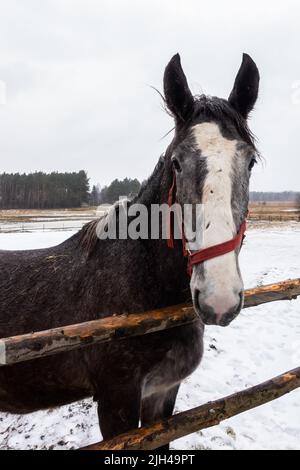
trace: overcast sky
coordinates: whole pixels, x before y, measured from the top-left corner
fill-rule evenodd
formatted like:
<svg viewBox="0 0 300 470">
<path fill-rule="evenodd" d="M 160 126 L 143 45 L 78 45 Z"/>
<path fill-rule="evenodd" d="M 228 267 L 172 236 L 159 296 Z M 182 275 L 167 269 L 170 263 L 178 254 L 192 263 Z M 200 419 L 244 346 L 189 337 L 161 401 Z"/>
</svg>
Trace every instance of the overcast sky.
<svg viewBox="0 0 300 470">
<path fill-rule="evenodd" d="M 161 90 L 164 67 L 175 52 L 181 53 L 182 64 L 193 92 L 228 97 L 243 53 L 248 52 L 257 63 L 261 74 L 260 96 L 251 120 L 251 127 L 257 136 L 266 163 L 255 168 L 252 179 L 252 190 L 300 190 L 300 5 L 298 0 L 244 2 L 233 0 L 219 1 L 179 0 L 108 0 L 0 0 L 0 103 L 3 98 L 3 81 L 6 85 L 6 104 L 0 104 L 0 172 L 59 171 L 87 170 L 92 182 L 99 182 L 102 186 L 115 178 L 134 177 L 144 179 L 150 174 L 160 155 L 169 143 L 170 137 L 161 138 L 172 126 L 172 119 L 162 111 L 159 97 L 148 85 L 152 85 Z"/>
</svg>

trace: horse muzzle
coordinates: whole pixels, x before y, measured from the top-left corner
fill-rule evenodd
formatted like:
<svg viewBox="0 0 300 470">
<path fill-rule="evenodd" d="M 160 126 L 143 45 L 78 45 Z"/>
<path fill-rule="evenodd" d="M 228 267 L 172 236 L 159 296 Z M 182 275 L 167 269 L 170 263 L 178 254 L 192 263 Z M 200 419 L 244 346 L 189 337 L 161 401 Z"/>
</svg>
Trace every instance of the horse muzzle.
<svg viewBox="0 0 300 470">
<path fill-rule="evenodd" d="M 200 317 L 204 324 L 209 325 L 216 325 L 224 327 L 228 326 L 237 316 L 240 312 L 242 308 L 244 299 L 243 291 L 241 291 L 236 295 L 234 296 L 235 300 L 233 303 L 232 295 L 230 299 L 220 297 L 215 301 L 211 305 L 209 299 L 205 299 L 199 290 L 195 289 L 193 296 L 193 301 L 194 307 L 196 314 Z"/>
</svg>

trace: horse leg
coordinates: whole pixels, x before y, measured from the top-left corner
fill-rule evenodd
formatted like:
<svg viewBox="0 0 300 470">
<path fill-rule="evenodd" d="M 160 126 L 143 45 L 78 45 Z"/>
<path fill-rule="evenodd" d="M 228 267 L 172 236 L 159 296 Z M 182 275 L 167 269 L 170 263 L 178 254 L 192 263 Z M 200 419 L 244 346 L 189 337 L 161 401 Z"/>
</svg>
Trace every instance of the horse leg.
<svg viewBox="0 0 300 470">
<path fill-rule="evenodd" d="M 141 419 L 141 424 L 142 426 L 153 423 L 162 419 L 172 416 L 180 384 L 162 393 L 157 393 L 145 398 L 142 400 Z M 157 448 L 157 451 L 162 452 L 169 450 L 169 444 Z"/>
<path fill-rule="evenodd" d="M 109 388 L 98 392 L 98 413 L 100 429 L 104 440 L 110 439 L 118 435 L 138 427 L 139 423 L 141 403 L 141 387 L 139 386 L 134 387 L 132 385 L 128 386 L 123 386 L 117 389 Z"/>
</svg>

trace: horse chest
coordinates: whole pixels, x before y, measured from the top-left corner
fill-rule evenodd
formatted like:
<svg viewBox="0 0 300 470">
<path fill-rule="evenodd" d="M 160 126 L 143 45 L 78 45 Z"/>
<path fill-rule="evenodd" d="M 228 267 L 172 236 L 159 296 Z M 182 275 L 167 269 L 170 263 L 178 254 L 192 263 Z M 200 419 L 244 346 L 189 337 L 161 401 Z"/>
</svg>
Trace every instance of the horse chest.
<svg viewBox="0 0 300 470">
<path fill-rule="evenodd" d="M 186 326 L 179 336 L 174 333 L 174 339 L 166 350 L 164 356 L 160 362 L 153 367 L 146 377 L 144 384 L 143 395 L 145 397 L 164 392 L 179 383 L 191 374 L 197 367 L 201 360 L 203 352 L 203 328 L 201 324 L 195 324 Z"/>
</svg>

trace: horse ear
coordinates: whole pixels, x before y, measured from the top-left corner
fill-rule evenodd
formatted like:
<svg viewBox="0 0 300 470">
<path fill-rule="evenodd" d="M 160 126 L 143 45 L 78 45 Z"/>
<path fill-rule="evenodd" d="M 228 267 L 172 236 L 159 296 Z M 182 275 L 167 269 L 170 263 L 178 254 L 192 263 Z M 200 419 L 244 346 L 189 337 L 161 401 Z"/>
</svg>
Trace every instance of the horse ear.
<svg viewBox="0 0 300 470">
<path fill-rule="evenodd" d="M 194 104 L 194 100 L 188 85 L 187 80 L 182 68 L 179 54 L 177 54 L 172 57 L 165 70 L 164 77 L 164 93 L 167 106 L 177 121 L 185 122 L 193 112 Z"/>
<path fill-rule="evenodd" d="M 260 78 L 258 69 L 255 63 L 249 55 L 244 53 L 242 63 L 236 77 L 233 89 L 228 99 L 229 103 L 246 119 L 252 110 L 254 106 L 258 96 L 259 82 Z"/>
</svg>

